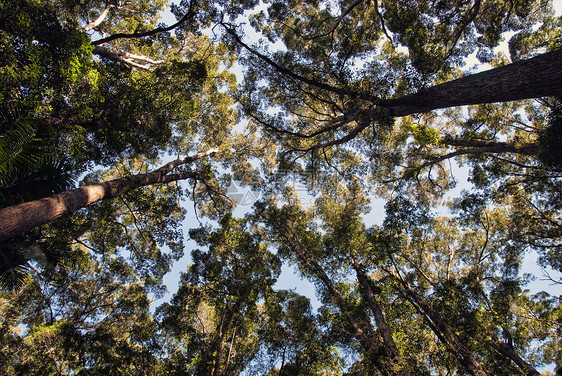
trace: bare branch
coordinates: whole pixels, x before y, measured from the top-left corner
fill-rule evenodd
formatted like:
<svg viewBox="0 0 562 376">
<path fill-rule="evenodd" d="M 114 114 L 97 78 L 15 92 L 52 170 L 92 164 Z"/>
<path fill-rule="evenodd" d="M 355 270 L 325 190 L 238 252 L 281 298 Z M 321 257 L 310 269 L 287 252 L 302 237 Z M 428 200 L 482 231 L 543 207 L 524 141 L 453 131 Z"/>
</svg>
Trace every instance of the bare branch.
<svg viewBox="0 0 562 376">
<path fill-rule="evenodd" d="M 562 284 L 562 277 L 557 280 L 553 278 L 550 274 L 545 268 L 541 267 L 541 270 L 545 278 L 541 278 L 541 280 L 547 281 L 551 281 L 554 284 Z"/>
<path fill-rule="evenodd" d="M 221 22 L 221 24 L 229 35 L 233 37 L 236 42 L 249 52 L 272 67 L 278 72 L 298 81 L 302 82 L 317 88 L 341 95 L 357 97 L 372 100 L 371 96 L 366 95 L 363 93 L 355 92 L 340 88 L 302 76 L 287 68 L 281 66 L 265 55 L 259 52 L 242 41 L 240 37 L 231 26 Z"/>
<path fill-rule="evenodd" d="M 465 22 L 462 23 L 457 30 L 454 36 L 452 45 L 447 52 L 443 60 L 443 65 L 448 58 L 452 55 L 453 51 L 457 44 L 463 32 L 469 24 L 473 22 L 478 14 L 480 9 L 481 0 L 476 0 L 474 4 L 471 8 L 468 13 L 468 17 Z"/>
<path fill-rule="evenodd" d="M 164 60 L 155 60 L 150 58 L 146 56 L 133 54 L 123 51 L 116 51 L 111 48 L 103 46 L 95 46 L 93 50 L 94 54 L 114 60 L 118 61 L 126 65 L 140 69 L 144 70 L 148 70 L 152 67 L 165 64 Z"/>
<path fill-rule="evenodd" d="M 159 27 L 155 29 L 145 32 L 137 33 L 119 33 L 91 42 L 91 44 L 97 46 L 118 39 L 127 39 L 140 38 L 155 35 L 159 33 L 170 31 L 176 28 L 194 17 L 197 13 L 193 10 L 194 6 L 193 0 L 190 4 L 190 7 L 186 14 L 177 22 L 171 26 Z"/>
<path fill-rule="evenodd" d="M 365 0 L 354 0 L 347 8 L 343 10 L 341 15 L 334 20 L 330 25 L 329 30 L 324 33 L 307 38 L 308 39 L 313 39 L 323 37 L 334 33 L 337 28 L 344 18 L 357 6 L 362 2 Z"/>
<path fill-rule="evenodd" d="M 115 5 L 109 4 L 96 19 L 84 27 L 84 31 L 88 31 L 96 27 L 104 21 L 104 20 L 107 16 L 110 10 Z"/>
<path fill-rule="evenodd" d="M 382 30 L 385 35 L 393 46 L 394 46 L 392 39 L 385 25 L 383 16 L 382 15 L 379 10 L 378 3 L 378 1 L 377 0 L 373 0 L 373 4 L 375 9 L 375 12 L 380 21 Z"/>
</svg>

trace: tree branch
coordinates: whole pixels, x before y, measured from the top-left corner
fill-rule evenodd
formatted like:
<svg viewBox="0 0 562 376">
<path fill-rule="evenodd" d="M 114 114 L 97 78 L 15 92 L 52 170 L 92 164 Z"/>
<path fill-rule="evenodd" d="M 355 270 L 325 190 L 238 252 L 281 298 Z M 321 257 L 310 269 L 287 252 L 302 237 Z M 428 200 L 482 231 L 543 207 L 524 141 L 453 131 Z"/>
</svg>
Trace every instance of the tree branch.
<svg viewBox="0 0 562 376">
<path fill-rule="evenodd" d="M 107 16 L 110 10 L 115 5 L 109 4 L 96 19 L 84 27 L 84 31 L 88 31 L 96 27 L 104 21 L 104 20 Z"/>
<path fill-rule="evenodd" d="M 159 33 L 170 31 L 176 28 L 194 17 L 197 13 L 193 10 L 194 4 L 194 0 L 190 4 L 189 10 L 187 12 L 181 19 L 174 24 L 170 26 L 165 26 L 154 29 L 146 32 L 136 33 L 119 33 L 91 42 L 92 45 L 97 46 L 118 39 L 125 39 L 140 38 L 155 35 Z"/>
<path fill-rule="evenodd" d="M 314 39 L 326 36 L 334 33 L 337 28 L 344 18 L 357 6 L 362 2 L 365 0 L 354 0 L 347 8 L 343 10 L 342 14 L 333 21 L 330 25 L 329 30 L 324 33 L 307 38 L 308 39 Z"/>
<path fill-rule="evenodd" d="M 171 170 L 177 166 L 195 161 L 215 153 L 217 149 L 212 149 L 206 152 L 198 153 L 192 156 L 184 158 L 179 158 L 151 172 L 118 178 L 108 181 L 84 186 L 48 197 L 11 206 L 0 209 L 0 241 L 9 239 L 22 234 L 34 228 L 53 221 L 64 215 L 72 213 L 82 208 L 101 200 L 118 197 L 130 190 L 156 184 L 163 184 L 193 177 L 193 173 L 188 173 L 168 175 Z"/>
<path fill-rule="evenodd" d="M 447 143 L 447 145 L 459 145 L 457 146 L 470 145 L 475 146 L 468 149 L 458 150 L 429 161 L 418 167 L 412 168 L 419 171 L 429 166 L 432 166 L 446 160 L 457 156 L 471 154 L 494 153 L 498 154 L 501 153 L 512 153 L 526 155 L 537 155 L 539 150 L 538 144 L 534 143 L 529 143 L 518 146 L 512 143 L 485 141 L 459 141 L 452 143 Z"/>
<path fill-rule="evenodd" d="M 363 93 L 355 92 L 332 86 L 328 84 L 304 77 L 280 65 L 267 56 L 259 52 L 242 41 L 239 35 L 235 32 L 233 28 L 223 22 L 220 22 L 228 34 L 232 36 L 236 42 L 249 52 L 275 69 L 277 72 L 292 78 L 293 79 L 307 84 L 314 87 L 341 95 L 349 96 L 353 96 L 365 99 L 373 99 L 369 96 L 367 96 Z"/>
<path fill-rule="evenodd" d="M 165 62 L 162 60 L 155 60 L 150 58 L 146 56 L 133 54 L 127 52 L 121 51 L 116 51 L 108 47 L 102 46 L 95 46 L 92 52 L 97 55 L 121 62 L 126 65 L 140 69 L 144 70 L 148 70 L 153 67 L 159 65 L 163 65 Z"/>
</svg>

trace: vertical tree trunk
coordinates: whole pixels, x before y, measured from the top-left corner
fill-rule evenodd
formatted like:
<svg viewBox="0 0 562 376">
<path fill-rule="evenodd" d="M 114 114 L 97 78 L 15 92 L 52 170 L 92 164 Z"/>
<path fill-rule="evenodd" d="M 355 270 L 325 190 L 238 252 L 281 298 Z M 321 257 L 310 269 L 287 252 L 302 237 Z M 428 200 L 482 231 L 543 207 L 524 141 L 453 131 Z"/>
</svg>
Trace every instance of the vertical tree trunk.
<svg viewBox="0 0 562 376">
<path fill-rule="evenodd" d="M 368 277 L 364 271 L 356 256 L 354 256 L 352 266 L 356 272 L 362 297 L 366 300 L 373 314 L 379 332 L 383 340 L 383 348 L 384 354 L 382 362 L 387 366 L 389 374 L 400 376 L 405 376 L 409 374 L 406 370 L 406 367 L 392 336 L 392 332 L 385 319 L 383 311 L 374 294 Z"/>
<path fill-rule="evenodd" d="M 327 289 L 335 304 L 344 315 L 348 323 L 348 327 L 351 333 L 364 349 L 373 367 L 374 376 L 380 374 L 387 376 L 403 376 L 408 375 L 401 370 L 397 369 L 396 365 L 392 358 L 387 356 L 384 346 L 381 346 L 380 342 L 369 333 L 374 331 L 370 323 L 356 320 L 353 316 L 346 314 L 350 308 L 349 304 L 344 298 L 322 267 L 298 239 L 287 239 L 290 243 L 295 245 L 295 253 L 297 257 L 302 263 L 304 267 L 308 268 L 311 273 L 322 282 Z"/>
</svg>

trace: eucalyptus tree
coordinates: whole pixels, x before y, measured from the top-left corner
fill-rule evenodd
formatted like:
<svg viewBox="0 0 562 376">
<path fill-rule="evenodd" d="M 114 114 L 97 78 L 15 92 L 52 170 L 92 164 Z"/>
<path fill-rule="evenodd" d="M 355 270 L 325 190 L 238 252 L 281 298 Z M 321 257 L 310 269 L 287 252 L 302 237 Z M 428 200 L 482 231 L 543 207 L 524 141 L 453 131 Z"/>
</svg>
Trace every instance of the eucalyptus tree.
<svg viewBox="0 0 562 376">
<path fill-rule="evenodd" d="M 220 70 L 222 62 L 232 61 L 232 55 L 220 46 L 212 45 L 208 38 L 196 33 L 199 23 L 184 25 L 195 16 L 192 10 L 171 27 L 157 26 L 155 17 L 164 7 L 163 1 L 101 3 L 52 2 L 19 0 L 15 2 L 1 2 L 0 31 L 2 39 L 0 131 L 2 135 L 1 170 L 3 205 L 9 211 L 24 200 L 28 204 L 54 202 L 49 195 L 66 191 L 66 209 L 3 237 L 2 275 L 20 275 L 36 252 L 29 247 L 36 245 L 45 253 L 55 239 L 86 244 L 96 250 L 99 244 L 89 244 L 90 234 L 96 223 L 121 223 L 119 233 L 140 233 L 141 243 L 128 247 L 143 248 L 142 242 L 149 243 L 149 249 L 167 242 L 181 244 L 181 239 L 158 239 L 158 232 L 150 229 L 158 221 L 161 228 L 167 221 L 165 217 L 151 224 L 144 218 L 155 218 L 154 212 L 184 214 L 179 205 L 181 189 L 146 188 L 145 196 L 170 197 L 147 204 L 131 198 L 144 195 L 124 192 L 136 187 L 190 178 L 193 185 L 193 197 L 211 194 L 221 196 L 211 165 L 199 164 L 199 172 L 177 167 L 194 159 L 181 156 L 198 155 L 218 146 L 230 150 L 224 138 L 236 121 L 227 93 L 234 81 L 234 75 Z M 91 214 L 100 216 L 85 219 L 77 210 L 105 196 L 122 196 L 115 209 L 93 208 Z M 177 161 L 165 168 L 168 176 L 162 180 L 164 170 L 152 175 L 146 173 L 157 169 L 164 152 L 177 155 Z M 75 217 L 61 224 L 26 232 L 59 216 L 75 212 Z M 92 171 L 94 167 L 105 169 L 108 179 L 99 179 L 105 174 L 93 173 L 84 179 L 83 187 L 70 193 L 76 187 L 75 178 Z M 172 216 L 167 224 L 178 237 L 179 218 Z M 84 199 L 84 192 L 92 193 L 92 184 L 106 193 Z M 31 224 L 30 218 L 38 218 L 36 208 L 20 222 Z M 11 216 L 2 218 L 3 229 L 15 224 Z M 93 57 L 102 46 L 107 53 L 99 59 Z M 179 26 L 185 27 L 180 34 L 169 33 Z M 143 56 L 149 59 L 139 66 Z M 140 173 L 136 180 L 128 177 Z M 128 61 L 132 54 L 138 60 Z M 169 210 L 172 201 L 177 208 Z M 118 190 L 106 190 L 111 185 Z"/>
<path fill-rule="evenodd" d="M 251 372 L 278 375 L 342 375 L 345 367 L 345 363 L 339 354 L 334 342 L 317 314 L 313 313 L 309 298 L 288 290 L 275 291 L 265 300 L 262 314 L 263 318 L 258 333 L 262 346 L 261 352 L 247 369 Z"/>
<path fill-rule="evenodd" d="M 301 211 L 294 200 L 280 209 L 272 202 L 267 205 L 261 205 L 256 213 L 256 219 L 266 222 L 266 227 L 271 233 L 271 240 L 278 248 L 279 254 L 288 261 L 297 265 L 301 273 L 315 283 L 322 300 L 321 316 L 329 323 L 332 340 L 336 345 L 354 348 L 354 343 L 359 346 L 356 350 L 360 355 L 359 361 L 349 366 L 359 374 L 402 375 L 410 374 L 407 362 L 397 348 L 381 308 L 380 297 L 375 297 L 370 283 L 357 257 L 356 249 L 349 250 L 351 254 L 336 250 L 333 243 L 340 234 L 326 235 L 326 239 L 315 229 L 312 214 Z M 360 283 L 357 289 L 341 276 L 349 276 L 349 269 L 354 270 Z M 353 237 L 357 235 L 352 228 L 347 228 L 348 235 Z M 361 201 L 354 204 L 361 205 Z"/>
<path fill-rule="evenodd" d="M 89 375 L 109 374 L 114 375 L 156 375 L 157 355 L 162 346 L 155 338 L 156 323 L 149 314 L 150 300 L 143 285 L 137 280 L 133 269 L 128 266 L 124 258 L 110 260 L 110 269 L 94 258 L 86 248 L 72 248 L 63 263 L 47 268 L 40 277 L 29 282 L 17 292 L 1 293 L 2 307 L 0 313 L 2 318 L 1 341 L 2 345 L 0 368 L 3 375 L 21 375 L 25 374 L 52 375 L 82 374 Z"/>
<path fill-rule="evenodd" d="M 364 186 L 387 198 L 408 195 L 425 204 L 439 204 L 441 199 L 456 183 L 446 163 L 453 159 L 471 166 L 471 180 L 490 196 L 494 205 L 510 205 L 512 222 L 533 226 L 520 230 L 520 241 L 529 244 L 544 255 L 543 260 L 557 267 L 555 250 L 559 245 L 559 168 L 553 160 L 559 147 L 554 136 L 559 112 L 555 97 L 562 95 L 560 84 L 561 65 L 560 19 L 553 16 L 550 2 L 469 1 L 465 2 L 435 1 L 431 2 L 391 1 L 337 3 L 312 1 L 308 2 L 272 2 L 252 15 L 250 25 L 265 37 L 258 43 L 251 43 L 231 19 L 222 22 L 227 40 L 245 55 L 241 61 L 246 65 L 246 79 L 237 94 L 247 118 L 261 130 L 261 134 L 277 143 L 280 169 L 311 170 L 328 179 L 333 173 L 347 180 L 364 175 Z M 467 57 L 474 52 L 481 63 L 490 63 L 493 69 L 474 74 L 461 71 Z M 511 60 L 493 51 L 510 32 L 515 33 L 508 42 Z"/>
<path fill-rule="evenodd" d="M 166 338 L 168 357 L 165 363 L 166 370 L 172 374 L 205 375 L 233 375 L 242 372 L 260 349 L 262 339 L 259 335 L 264 300 L 268 300 L 280 271 L 280 260 L 260 241 L 260 237 L 247 231 L 247 225 L 245 221 L 227 215 L 220 220 L 220 227 L 215 231 L 203 228 L 191 231 L 191 236 L 202 246 L 207 246 L 208 250 L 197 249 L 192 252 L 193 262 L 182 276 L 179 289 L 170 303 L 163 304 L 159 309 L 158 315 L 162 321 L 162 335 Z"/>
<path fill-rule="evenodd" d="M 394 118 L 461 106 L 560 95 L 560 56 L 559 21 L 552 17 L 549 3 L 488 1 L 454 2 L 370 2 L 356 1 L 349 4 L 314 2 L 310 4 L 273 2 L 252 16 L 251 25 L 271 43 L 271 52 L 263 39 L 260 45 L 253 45 L 239 31 L 234 22 L 221 22 L 232 44 L 246 54 L 247 78 L 239 92 L 239 99 L 247 116 L 261 128 L 264 135 L 277 141 L 281 147 L 280 157 L 284 169 L 302 157 L 307 157 L 308 166 L 324 166 L 334 172 L 346 173 L 371 171 L 375 180 L 386 181 L 379 173 L 380 163 L 398 167 L 403 163 L 400 155 L 393 152 L 395 147 L 406 146 L 411 132 L 399 127 Z M 535 140 L 529 140 L 527 145 L 500 142 L 496 140 L 442 137 L 438 140 L 454 151 L 441 154 L 434 152 L 435 157 L 415 167 L 427 167 L 449 158 L 468 154 L 539 155 Z M 482 63 L 493 62 L 493 52 L 507 31 L 517 32 L 509 44 L 514 63 L 499 59 L 494 62 L 495 69 L 462 77 L 460 70 L 466 57 L 474 51 Z M 529 31 L 536 23 L 541 31 Z M 426 115 L 429 124 L 437 118 Z M 545 49 L 551 52 L 538 54 Z"/>
<path fill-rule="evenodd" d="M 264 52 L 244 41 L 233 25 L 223 22 L 226 32 L 238 47 L 248 52 L 248 80 L 241 96 L 246 108 L 267 131 L 278 132 L 280 137 L 302 139 L 302 146 L 296 141 L 288 150 L 303 151 L 338 145 L 350 141 L 374 124 L 381 122 L 380 132 L 384 129 L 384 119 L 389 116 L 401 116 L 443 108 L 480 103 L 487 103 L 560 94 L 560 87 L 548 80 L 559 76 L 558 53 L 546 54 L 528 62 L 520 61 L 513 65 L 456 80 L 430 88 L 423 88 L 437 79 L 441 82 L 450 80 L 451 69 L 462 64 L 462 59 L 476 50 L 482 61 L 491 61 L 490 49 L 498 46 L 503 32 L 524 30 L 548 15 L 548 4 L 531 2 L 505 4 L 500 1 L 478 1 L 455 4 L 448 2 L 422 3 L 405 1 L 376 3 L 357 1 L 348 6 L 319 3 L 304 4 L 274 2 L 253 17 L 252 25 L 270 41 L 283 45 L 273 53 Z M 273 106 L 282 110 L 276 118 L 263 113 Z M 408 48 L 409 56 L 400 52 L 396 43 Z M 521 80 L 528 80 L 519 88 L 509 86 Z M 548 45 L 551 51 L 557 50 L 555 43 Z M 259 69 L 265 65 L 272 69 Z"/>
<path fill-rule="evenodd" d="M 273 201 L 258 207 L 255 218 L 263 222 L 281 256 L 298 267 L 302 275 L 314 282 L 323 304 L 320 310 L 339 346 L 350 352 L 358 351 L 361 360 L 349 366 L 359 374 L 438 374 L 465 373 L 474 375 L 499 374 L 538 375 L 537 367 L 557 362 L 557 323 L 547 318 L 559 311 L 557 299 L 543 292 L 532 296 L 523 289 L 528 277 L 520 275 L 522 259 L 521 245 L 510 239 L 509 216 L 502 210 L 486 206 L 484 201 L 457 201 L 458 218 L 434 217 L 424 208 L 403 198 L 387 203 L 387 216 L 382 226 L 366 228 L 359 214 L 366 209 L 367 202 L 358 184 L 346 187 L 334 185 L 324 187 L 316 206 L 304 212 L 289 195 L 281 208 Z"/>
</svg>

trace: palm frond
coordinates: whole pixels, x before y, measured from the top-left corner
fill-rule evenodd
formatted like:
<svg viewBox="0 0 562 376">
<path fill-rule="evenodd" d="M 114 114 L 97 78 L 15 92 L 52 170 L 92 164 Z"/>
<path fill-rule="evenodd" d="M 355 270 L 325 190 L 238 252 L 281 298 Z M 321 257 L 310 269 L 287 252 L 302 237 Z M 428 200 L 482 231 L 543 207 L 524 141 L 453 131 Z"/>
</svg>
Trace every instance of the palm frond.
<svg viewBox="0 0 562 376">
<path fill-rule="evenodd" d="M 23 122 L 16 123 L 15 129 L 7 131 L 4 135 L 0 136 L 0 208 L 22 202 L 49 196 L 73 188 L 76 184 L 76 177 L 73 172 L 77 170 L 75 165 L 67 159 L 52 152 L 53 148 L 46 139 L 36 137 L 34 129 L 29 125 Z"/>
</svg>

